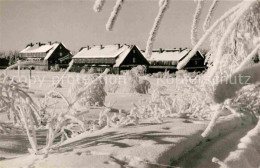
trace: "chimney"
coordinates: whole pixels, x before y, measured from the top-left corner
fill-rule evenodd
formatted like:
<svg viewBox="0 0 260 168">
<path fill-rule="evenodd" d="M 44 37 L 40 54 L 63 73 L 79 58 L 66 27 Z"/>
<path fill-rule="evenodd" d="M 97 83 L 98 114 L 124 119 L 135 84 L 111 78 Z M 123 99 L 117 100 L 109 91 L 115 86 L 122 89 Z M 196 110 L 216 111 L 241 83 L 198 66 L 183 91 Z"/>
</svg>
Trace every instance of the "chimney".
<svg viewBox="0 0 260 168">
<path fill-rule="evenodd" d="M 51 41 L 47 42 L 50 44 L 48 45 L 52 45 L 52 42 Z"/>
<path fill-rule="evenodd" d="M 88 50 L 92 48 L 88 45 L 87 48 Z"/>
<path fill-rule="evenodd" d="M 162 47 L 161 49 L 160 47 L 159 53 L 162 53 L 163 51 Z"/>
<path fill-rule="evenodd" d="M 100 49 L 103 49 L 104 48 L 102 44 L 100 45 Z"/>
<path fill-rule="evenodd" d="M 179 52 L 182 52 L 182 48 L 179 48 Z"/>
<path fill-rule="evenodd" d="M 26 47 L 30 46 L 31 48 L 33 45 L 33 43 L 29 43 Z"/>
<path fill-rule="evenodd" d="M 40 42 L 35 44 L 38 44 L 39 47 L 45 44 Z"/>
<path fill-rule="evenodd" d="M 121 45 L 120 44 L 116 44 L 118 45 L 118 49 L 122 48 L 121 47 Z"/>
</svg>

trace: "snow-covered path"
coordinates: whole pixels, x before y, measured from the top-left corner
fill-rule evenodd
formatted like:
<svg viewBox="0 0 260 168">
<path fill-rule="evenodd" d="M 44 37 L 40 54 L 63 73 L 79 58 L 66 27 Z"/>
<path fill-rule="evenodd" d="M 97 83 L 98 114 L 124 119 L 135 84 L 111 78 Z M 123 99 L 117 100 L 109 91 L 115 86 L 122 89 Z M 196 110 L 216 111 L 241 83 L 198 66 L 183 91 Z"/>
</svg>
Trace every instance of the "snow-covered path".
<svg viewBox="0 0 260 168">
<path fill-rule="evenodd" d="M 212 168 L 219 167 L 219 166 L 211 161 L 213 157 L 217 157 L 218 159 L 223 160 L 227 157 L 230 152 L 235 150 L 239 142 L 240 138 L 241 138 L 246 135 L 246 134 L 249 130 L 253 128 L 252 126 L 245 126 L 245 127 L 238 129 L 237 129 L 232 132 L 214 139 L 210 141 L 204 143 L 200 145 L 195 148 L 189 153 L 182 157 L 179 161 L 172 163 L 172 167 L 173 166 L 184 168 Z"/>
</svg>

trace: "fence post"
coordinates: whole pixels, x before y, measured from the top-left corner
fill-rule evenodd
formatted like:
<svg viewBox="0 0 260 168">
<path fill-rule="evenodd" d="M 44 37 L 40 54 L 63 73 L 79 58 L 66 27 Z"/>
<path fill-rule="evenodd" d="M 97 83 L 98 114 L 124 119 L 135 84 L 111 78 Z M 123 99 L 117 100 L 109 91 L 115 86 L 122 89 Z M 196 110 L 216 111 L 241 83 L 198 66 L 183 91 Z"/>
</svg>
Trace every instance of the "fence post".
<svg viewBox="0 0 260 168">
<path fill-rule="evenodd" d="M 19 60 L 17 61 L 18 65 L 18 77 L 20 81 L 20 66 L 21 60 Z"/>
</svg>

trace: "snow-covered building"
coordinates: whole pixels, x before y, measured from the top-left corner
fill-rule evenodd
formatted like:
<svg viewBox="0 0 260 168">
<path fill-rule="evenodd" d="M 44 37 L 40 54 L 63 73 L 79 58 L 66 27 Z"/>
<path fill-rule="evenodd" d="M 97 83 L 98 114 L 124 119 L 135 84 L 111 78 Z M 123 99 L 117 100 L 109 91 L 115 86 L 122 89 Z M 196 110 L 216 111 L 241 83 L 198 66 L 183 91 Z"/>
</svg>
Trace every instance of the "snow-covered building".
<svg viewBox="0 0 260 168">
<path fill-rule="evenodd" d="M 189 49 L 183 49 L 179 48 L 181 49 L 174 49 L 168 50 L 170 49 L 164 50 L 163 49 L 155 50 L 153 51 L 151 56 L 149 59 L 150 64 L 149 68 L 149 72 L 151 73 L 156 72 L 168 70 L 167 71 L 173 72 L 177 71 L 177 65 L 188 55 L 191 50 Z M 198 51 L 185 66 L 184 69 L 188 71 L 202 71 L 206 68 L 204 64 L 205 59 L 203 55 Z"/>
<path fill-rule="evenodd" d="M 53 42 L 55 43 L 50 42 L 46 44 L 42 43 L 38 42 L 40 43 L 33 44 L 31 43 L 26 46 L 26 48 L 21 51 L 20 50 L 20 55 L 24 60 L 31 61 L 42 62 L 43 64 L 41 68 L 42 69 L 50 69 L 51 66 L 55 66 L 57 63 L 62 68 L 66 68 L 71 60 L 72 59 L 72 55 L 71 53 L 63 43 L 59 42 Z"/>
<path fill-rule="evenodd" d="M 76 71 L 80 71 L 83 67 L 87 70 L 92 67 L 96 67 L 94 68 L 99 72 L 103 72 L 105 68 L 109 68 L 110 72 L 118 74 L 122 70 L 128 70 L 138 65 L 150 66 L 149 65 L 149 63 L 137 46 L 133 45 L 125 45 L 116 44 L 114 45 L 104 45 L 94 46 L 90 47 L 90 46 L 82 48 L 81 49 L 75 56 L 73 56 L 74 63 L 74 67 Z"/>
</svg>

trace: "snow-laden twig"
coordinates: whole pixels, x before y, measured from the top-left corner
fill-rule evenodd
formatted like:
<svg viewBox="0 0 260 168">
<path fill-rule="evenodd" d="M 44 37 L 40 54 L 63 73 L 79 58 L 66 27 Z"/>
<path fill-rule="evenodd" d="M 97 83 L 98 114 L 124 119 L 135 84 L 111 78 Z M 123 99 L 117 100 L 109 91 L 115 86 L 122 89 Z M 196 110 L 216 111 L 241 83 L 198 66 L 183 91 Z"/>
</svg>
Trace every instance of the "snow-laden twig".
<svg viewBox="0 0 260 168">
<path fill-rule="evenodd" d="M 160 0 L 159 3 L 159 11 L 157 15 L 152 28 L 150 32 L 148 40 L 146 45 L 145 56 L 147 58 L 149 58 L 151 56 L 153 47 L 153 44 L 155 40 L 156 36 L 157 33 L 161 22 L 164 14 L 167 8 L 169 1 L 167 0 Z"/>
<path fill-rule="evenodd" d="M 204 4 L 204 0 L 198 0 L 196 9 L 195 13 L 193 17 L 193 21 L 191 31 L 191 43 L 193 46 L 197 44 L 196 43 L 198 42 L 198 24 L 200 20 L 201 12 L 202 14 L 202 9 Z"/>
<path fill-rule="evenodd" d="M 219 18 L 205 33 L 199 41 L 193 48 L 185 58 L 177 65 L 177 69 L 182 69 L 190 60 L 196 53 L 200 47 L 212 33 L 217 27 L 218 25 L 231 15 L 239 9 L 245 3 L 243 2 L 240 3 L 232 8 Z"/>
<path fill-rule="evenodd" d="M 37 154 L 38 149 L 37 148 L 37 143 L 36 136 L 34 128 L 34 125 L 33 125 L 30 117 L 28 121 L 28 116 L 27 116 L 24 108 L 20 106 L 19 108 L 20 110 L 22 120 L 24 123 L 24 124 L 28 138 L 32 148 L 34 154 Z M 30 133 L 30 125 L 32 130 L 33 133 Z"/>
<path fill-rule="evenodd" d="M 217 120 L 219 117 L 221 115 L 223 106 L 221 104 L 217 104 L 215 107 L 214 111 L 215 111 L 214 115 L 209 124 L 205 130 L 201 135 L 201 136 L 205 138 L 206 136 L 207 138 L 212 131 L 213 133 L 213 129 L 216 124 Z"/>
<path fill-rule="evenodd" d="M 205 31 L 209 28 L 211 21 L 213 15 L 219 1 L 220 0 L 213 0 L 212 4 L 211 5 L 208 13 L 204 22 L 203 26 L 203 30 Z"/>
<path fill-rule="evenodd" d="M 64 77 L 69 71 L 72 67 L 74 62 L 74 60 L 72 60 L 69 64 L 68 68 L 66 70 L 61 77 L 58 82 L 57 82 L 52 90 L 54 91 L 58 86 L 60 84 Z"/>
<path fill-rule="evenodd" d="M 257 2 L 258 1 L 246 1 L 246 2 L 239 11 L 231 23 L 230 23 L 225 32 L 219 43 L 216 54 L 214 59 L 213 66 L 209 75 L 209 79 L 212 79 L 219 68 L 222 56 L 223 56 L 223 52 L 225 45 L 225 43 L 228 39 L 233 30 L 233 29 L 240 20 L 250 8 L 253 4 Z"/>
<path fill-rule="evenodd" d="M 105 1 L 106 0 L 95 0 L 94 7 L 93 5 L 93 10 L 96 12 L 100 12 L 102 9 L 104 5 Z"/>
<path fill-rule="evenodd" d="M 113 11 L 112 11 L 110 16 L 106 25 L 106 29 L 107 31 L 111 31 L 115 22 L 116 19 L 121 8 L 123 4 L 124 0 L 117 0 L 116 3 L 116 4 L 113 9 Z"/>
<path fill-rule="evenodd" d="M 47 104 L 47 97 L 53 93 L 55 93 L 61 96 L 64 101 L 65 101 L 68 106 L 69 104 L 69 102 L 66 97 L 59 92 L 55 91 L 55 90 L 61 82 L 65 76 L 69 71 L 72 67 L 74 62 L 73 59 L 69 64 L 69 65 L 68 67 L 59 80 L 54 86 L 45 96 L 45 104 Z"/>
<path fill-rule="evenodd" d="M 260 44 L 257 46 L 256 47 L 246 58 L 246 59 L 243 60 L 243 61 L 235 71 L 235 73 L 241 70 L 251 61 L 252 61 L 252 60 L 256 55 L 260 49 Z"/>
</svg>

